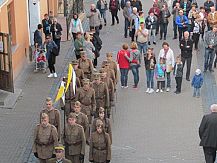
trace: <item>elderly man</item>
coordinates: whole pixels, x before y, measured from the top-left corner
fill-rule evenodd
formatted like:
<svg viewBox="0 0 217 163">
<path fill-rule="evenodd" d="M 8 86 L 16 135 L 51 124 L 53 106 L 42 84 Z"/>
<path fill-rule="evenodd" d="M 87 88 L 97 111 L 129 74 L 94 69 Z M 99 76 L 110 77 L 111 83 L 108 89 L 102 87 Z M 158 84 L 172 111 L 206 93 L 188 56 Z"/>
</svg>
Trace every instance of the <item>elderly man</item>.
<svg viewBox="0 0 217 163">
<path fill-rule="evenodd" d="M 96 6 L 95 4 L 91 4 L 90 9 L 90 13 L 87 14 L 87 18 L 89 18 L 89 20 L 90 30 L 95 29 L 96 32 L 99 36 L 99 31 L 102 26 L 102 19 L 100 13 L 100 12 L 97 8 L 96 10 Z"/>
<path fill-rule="evenodd" d="M 128 28 L 129 30 L 130 24 L 131 17 L 130 17 L 132 13 L 132 9 L 130 1 L 128 1 L 127 0 L 126 5 L 123 9 L 123 15 L 125 19 L 125 21 L 124 34 L 125 38 L 127 38 Z"/>
<path fill-rule="evenodd" d="M 210 114 L 204 115 L 199 128 L 199 135 L 201 140 L 200 142 L 200 146 L 204 147 L 203 148 L 204 153 L 205 157 L 206 163 L 214 163 L 216 159 L 217 141 L 217 104 L 212 104 L 210 108 L 211 112 Z"/>
<path fill-rule="evenodd" d="M 186 61 L 187 63 L 186 79 L 188 81 L 190 81 L 190 72 L 191 68 L 192 54 L 193 45 L 193 41 L 191 38 L 190 40 L 189 33 L 187 30 L 185 33 L 184 31 L 184 37 L 180 42 L 181 55 L 181 59 L 183 63 L 183 68 L 185 64 Z"/>
<path fill-rule="evenodd" d="M 208 24 L 208 30 L 211 30 L 214 25 L 217 25 L 217 12 L 215 11 L 215 7 L 213 6 L 214 7 L 210 7 L 211 12 L 209 13 L 207 18 Z"/>
<path fill-rule="evenodd" d="M 131 17 L 130 22 L 130 29 L 131 35 L 130 33 L 131 39 L 132 43 L 134 40 L 135 32 L 138 30 L 139 26 L 139 17 L 137 12 L 137 8 L 135 7 L 133 7 L 133 12 L 130 17 Z"/>
</svg>

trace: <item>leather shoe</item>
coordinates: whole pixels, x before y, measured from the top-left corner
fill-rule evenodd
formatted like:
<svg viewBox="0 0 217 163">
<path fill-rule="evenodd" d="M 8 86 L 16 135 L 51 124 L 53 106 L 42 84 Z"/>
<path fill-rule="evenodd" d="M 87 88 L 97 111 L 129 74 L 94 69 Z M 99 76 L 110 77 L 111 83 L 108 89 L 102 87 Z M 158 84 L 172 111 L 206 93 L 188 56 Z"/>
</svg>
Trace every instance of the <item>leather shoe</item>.
<svg viewBox="0 0 217 163">
<path fill-rule="evenodd" d="M 190 79 L 188 78 L 185 80 L 190 81 Z"/>
</svg>

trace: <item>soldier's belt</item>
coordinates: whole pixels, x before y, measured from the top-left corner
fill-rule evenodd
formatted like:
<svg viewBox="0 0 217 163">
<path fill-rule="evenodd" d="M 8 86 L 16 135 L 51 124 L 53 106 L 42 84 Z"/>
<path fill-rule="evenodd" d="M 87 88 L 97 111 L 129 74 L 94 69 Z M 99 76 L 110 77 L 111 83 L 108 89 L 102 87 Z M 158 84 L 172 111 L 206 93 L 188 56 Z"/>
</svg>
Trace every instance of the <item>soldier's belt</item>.
<svg viewBox="0 0 217 163">
<path fill-rule="evenodd" d="M 96 98 L 96 100 L 104 100 L 105 97 L 99 97 L 101 98 Z"/>
<path fill-rule="evenodd" d="M 91 74 L 91 72 L 84 72 L 84 74 Z"/>
<path fill-rule="evenodd" d="M 53 144 L 54 142 L 54 141 L 46 143 L 43 143 L 39 141 L 35 141 L 35 143 L 39 146 L 48 146 Z"/>
<path fill-rule="evenodd" d="M 80 145 L 82 142 L 82 140 L 81 140 L 74 142 L 70 143 L 66 142 L 66 145 L 70 145 L 68 146 L 75 145 Z"/>
<path fill-rule="evenodd" d="M 102 150 L 106 150 L 106 148 L 96 147 L 92 147 L 97 150 L 101 150 L 102 152 Z"/>
<path fill-rule="evenodd" d="M 81 104 L 85 107 L 90 107 L 91 105 L 92 104 L 84 105 L 86 104 Z"/>
</svg>

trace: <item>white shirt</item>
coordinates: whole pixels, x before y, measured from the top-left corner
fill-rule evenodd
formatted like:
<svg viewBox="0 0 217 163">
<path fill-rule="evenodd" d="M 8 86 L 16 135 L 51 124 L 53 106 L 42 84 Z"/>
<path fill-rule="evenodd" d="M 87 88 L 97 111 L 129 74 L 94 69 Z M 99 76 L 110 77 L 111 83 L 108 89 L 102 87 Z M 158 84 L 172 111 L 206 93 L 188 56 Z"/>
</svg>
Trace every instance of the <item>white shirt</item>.
<svg viewBox="0 0 217 163">
<path fill-rule="evenodd" d="M 84 33 L 83 30 L 82 24 L 80 19 L 78 17 L 77 21 L 73 19 L 71 19 L 70 25 L 70 29 L 68 30 L 72 33 L 76 33 L 79 32 Z"/>
<path fill-rule="evenodd" d="M 166 66 L 166 72 L 170 72 L 170 68 L 171 66 L 174 67 L 175 63 L 174 57 L 174 53 L 173 53 L 172 49 L 169 48 L 169 49 L 166 56 L 166 64 L 165 62 Z M 159 53 L 158 59 L 158 63 L 159 63 L 161 58 L 164 58 L 165 54 L 164 49 L 161 49 Z"/>
</svg>

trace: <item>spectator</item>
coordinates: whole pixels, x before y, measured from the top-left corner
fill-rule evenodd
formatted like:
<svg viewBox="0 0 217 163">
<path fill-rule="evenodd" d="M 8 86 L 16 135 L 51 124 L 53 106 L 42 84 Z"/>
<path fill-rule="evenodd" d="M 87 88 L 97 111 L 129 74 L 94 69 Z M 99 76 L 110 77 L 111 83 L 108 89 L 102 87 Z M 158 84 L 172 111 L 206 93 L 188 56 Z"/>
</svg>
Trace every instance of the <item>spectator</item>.
<svg viewBox="0 0 217 163">
<path fill-rule="evenodd" d="M 154 91 L 154 73 L 156 62 L 155 56 L 153 52 L 153 48 L 148 48 L 146 55 L 144 57 L 145 67 L 146 71 L 147 87 L 146 93 L 153 93 Z"/>
<path fill-rule="evenodd" d="M 39 48 L 39 49 L 42 48 L 42 28 L 43 28 L 41 24 L 38 24 L 37 29 L 34 33 L 34 45 L 36 49 Z"/>
<path fill-rule="evenodd" d="M 212 68 L 213 63 L 215 55 L 215 49 L 217 45 L 217 35 L 216 37 L 217 27 L 215 26 L 214 25 L 212 30 L 207 32 L 205 36 L 204 44 L 205 46 L 205 53 L 204 68 L 204 72 L 206 72 L 208 68 L 210 72 L 214 72 L 214 70 Z"/>
<path fill-rule="evenodd" d="M 99 31 L 102 27 L 102 21 L 100 13 L 98 9 L 96 9 L 96 5 L 95 4 L 91 4 L 90 11 L 91 12 L 87 14 L 87 18 L 89 18 L 90 31 L 91 30 L 93 30 L 94 29 L 99 36 Z"/>
<path fill-rule="evenodd" d="M 37 58 L 36 57 L 37 63 L 37 67 L 36 72 L 37 70 L 37 69 L 42 70 L 43 70 L 43 73 L 47 72 L 46 71 L 46 58 L 44 54 L 44 51 L 39 51 L 39 54 Z"/>
<path fill-rule="evenodd" d="M 125 38 L 127 38 L 129 27 L 130 29 L 130 23 L 131 19 L 132 9 L 130 1 L 128 1 L 127 0 L 126 5 L 123 9 L 123 15 L 125 19 L 124 35 Z"/>
<path fill-rule="evenodd" d="M 94 62 L 95 56 L 95 54 L 93 53 L 95 50 L 95 48 L 92 42 L 91 41 L 91 37 L 93 37 L 88 34 L 90 33 L 86 33 L 85 36 L 85 41 L 84 42 L 83 49 L 86 53 L 87 57 L 88 58 L 93 62 Z"/>
<path fill-rule="evenodd" d="M 171 14 L 170 13 L 167 6 L 165 5 L 164 4 L 160 13 L 159 21 L 160 25 L 160 39 L 161 41 L 164 34 L 164 40 L 166 40 L 167 32 L 167 27 L 169 22 L 168 18 L 169 18 Z"/>
<path fill-rule="evenodd" d="M 62 32 L 61 34 L 62 28 L 61 24 L 58 23 L 56 18 L 53 19 L 53 24 L 51 26 L 51 30 L 50 30 L 52 34 L 53 40 L 56 44 L 58 47 L 58 53 L 60 50 L 60 44 L 61 38 Z"/>
<path fill-rule="evenodd" d="M 183 73 L 183 64 L 181 60 L 181 56 L 180 55 L 176 57 L 176 62 L 174 68 L 174 72 L 173 70 L 176 82 L 176 91 L 173 93 L 180 94 L 181 92 L 182 79 Z"/>
<path fill-rule="evenodd" d="M 137 12 L 137 8 L 135 7 L 133 7 L 133 12 L 130 17 L 131 17 L 130 22 L 130 29 L 131 41 L 133 42 L 135 38 L 134 39 L 135 35 L 136 30 L 138 30 L 139 26 L 139 17 Z"/>
<path fill-rule="evenodd" d="M 193 31 L 193 23 L 196 18 L 197 10 L 196 11 L 196 6 L 194 5 L 192 5 L 190 12 L 189 10 L 188 18 L 189 22 L 188 31 L 191 32 Z"/>
<path fill-rule="evenodd" d="M 198 97 L 199 99 L 200 95 L 200 88 L 202 87 L 203 81 L 203 77 L 201 73 L 201 70 L 199 69 L 197 69 L 194 76 L 192 80 L 192 83 L 191 84 L 194 89 L 193 97 Z"/>
<path fill-rule="evenodd" d="M 217 25 L 217 11 L 215 11 L 215 7 L 214 6 L 209 8 L 211 9 L 211 10 L 209 14 L 208 15 L 207 21 L 208 23 L 208 30 L 212 30 L 213 26 Z"/>
<path fill-rule="evenodd" d="M 97 3 L 97 8 L 100 12 L 101 16 L 104 20 L 104 26 L 106 26 L 107 25 L 106 12 L 108 9 L 108 5 L 106 1 L 107 0 L 98 0 Z"/>
<path fill-rule="evenodd" d="M 214 2 L 211 0 L 206 0 L 206 2 L 204 2 L 204 8 L 207 14 L 212 10 L 209 8 L 214 6 Z"/>
<path fill-rule="evenodd" d="M 144 13 L 145 12 L 141 11 L 139 13 L 139 20 L 140 24 L 141 22 L 145 23 L 145 20 Z"/>
<path fill-rule="evenodd" d="M 150 16 L 150 13 L 154 13 L 154 14 L 157 18 L 156 29 L 156 33 L 155 34 L 157 35 L 159 31 L 159 24 L 160 10 L 158 7 L 159 6 L 155 3 L 154 2 L 152 9 L 151 7 L 148 13 Z"/>
<path fill-rule="evenodd" d="M 75 41 L 77 33 L 80 32 L 82 35 L 84 33 L 81 21 L 78 17 L 78 14 L 73 14 L 73 18 L 71 20 L 69 30 L 70 33 L 69 33 L 72 39 L 73 36 L 74 41 Z"/>
<path fill-rule="evenodd" d="M 188 0 L 183 0 L 182 2 L 181 0 L 180 6 L 183 10 L 183 14 L 186 16 L 188 16 L 189 12 L 191 8 L 191 2 Z"/>
<path fill-rule="evenodd" d="M 201 33 L 201 37 L 203 41 L 204 39 L 204 34 L 205 28 L 207 24 L 207 13 L 205 11 L 204 7 L 200 7 L 200 13 L 199 11 L 200 19 Z"/>
<path fill-rule="evenodd" d="M 180 3 L 176 2 L 178 3 L 175 3 L 175 5 L 172 11 L 173 17 L 173 27 L 174 35 L 173 39 L 177 39 L 177 31 L 178 27 L 176 23 L 176 18 L 179 14 L 179 10 L 182 9 L 180 7 Z"/>
<path fill-rule="evenodd" d="M 163 5 L 168 5 L 166 1 L 167 0 L 158 0 L 157 3 L 159 9 L 162 9 L 163 7 Z"/>
<path fill-rule="evenodd" d="M 119 19 L 117 13 L 118 15 L 118 10 L 120 10 L 120 7 L 119 0 L 110 0 L 109 7 L 110 13 L 111 11 L 112 19 L 112 25 L 111 23 L 112 27 L 115 23 L 115 18 L 117 22 L 118 25 L 119 23 Z"/>
<path fill-rule="evenodd" d="M 156 66 L 156 71 L 155 69 L 156 73 L 157 87 L 156 92 L 157 94 L 160 90 L 161 94 L 165 88 L 165 77 L 166 67 L 165 60 L 164 58 L 160 58 L 160 59 L 157 65 Z"/>
<path fill-rule="evenodd" d="M 82 32 L 77 32 L 77 36 L 75 41 L 74 42 L 75 51 L 76 59 L 78 59 L 82 56 L 80 56 L 81 51 L 83 51 L 84 47 L 84 39 L 81 33 Z"/>
<path fill-rule="evenodd" d="M 217 136 L 217 104 L 214 104 L 210 106 L 211 113 L 203 116 L 199 129 L 199 135 L 201 140 L 200 142 L 200 146 L 204 147 L 203 148 L 206 163 L 214 163 L 216 159 L 217 140 L 216 138 Z"/>
<path fill-rule="evenodd" d="M 185 64 L 185 61 L 187 65 L 186 78 L 187 81 L 190 81 L 190 77 L 189 79 L 190 75 L 191 67 L 192 57 L 193 41 L 191 38 L 190 40 L 189 33 L 187 30 L 185 33 L 184 31 L 184 38 L 180 41 L 181 57 L 183 65 L 184 68 Z"/>
<path fill-rule="evenodd" d="M 121 76 L 121 88 L 128 88 L 127 81 L 128 83 L 128 73 L 130 65 L 129 61 L 127 60 L 126 55 L 129 57 L 130 57 L 130 51 L 128 49 L 128 43 L 127 45 L 126 43 L 122 45 L 122 50 L 119 51 L 117 55 L 117 62 L 119 65 Z"/>
<path fill-rule="evenodd" d="M 143 53 L 145 55 L 147 50 L 148 44 L 147 46 L 148 36 L 148 31 L 145 27 L 145 26 L 144 22 L 141 22 L 140 24 L 140 28 L 137 30 L 135 35 L 137 38 L 137 42 L 138 48 L 142 56 Z"/>
<path fill-rule="evenodd" d="M 151 45 L 151 35 L 153 38 L 153 44 L 156 45 L 156 34 L 155 36 L 156 32 L 157 21 L 157 17 L 154 15 L 155 14 L 151 12 L 149 15 L 150 16 L 147 16 L 145 20 L 146 26 L 147 30 L 148 28 L 149 34 L 148 45 Z"/>
<path fill-rule="evenodd" d="M 42 20 L 43 30 L 43 31 L 45 35 L 45 37 L 50 34 L 50 27 L 52 23 L 52 22 L 49 18 L 48 14 L 44 14 L 44 19 Z"/>
<path fill-rule="evenodd" d="M 136 7 L 138 12 L 142 11 L 142 5 L 141 0 L 131 0 L 131 5 L 132 7 Z"/>
<path fill-rule="evenodd" d="M 166 68 L 166 73 L 167 83 L 167 87 L 166 91 L 169 92 L 171 87 L 171 75 L 170 77 L 171 72 L 173 69 L 173 67 L 175 63 L 174 58 L 174 54 L 172 50 L 171 48 L 170 50 L 169 44 L 167 42 L 163 42 L 162 47 L 164 47 L 160 50 L 158 58 L 158 63 L 160 63 L 160 59 L 163 58 L 165 60 Z"/>
<path fill-rule="evenodd" d="M 193 29 L 193 33 L 192 38 L 195 45 L 195 50 L 198 50 L 198 44 L 200 37 L 200 33 L 202 33 L 201 30 L 202 32 L 201 21 L 200 16 L 201 15 L 197 14 L 196 19 L 195 18 L 194 22 L 192 22 Z"/>
<path fill-rule="evenodd" d="M 183 10 L 179 10 L 179 14 L 176 18 L 176 23 L 178 27 L 179 37 L 179 42 L 181 40 L 184 33 L 184 32 L 188 30 L 188 22 L 189 24 L 188 18 L 184 15 L 183 14 Z"/>
</svg>

